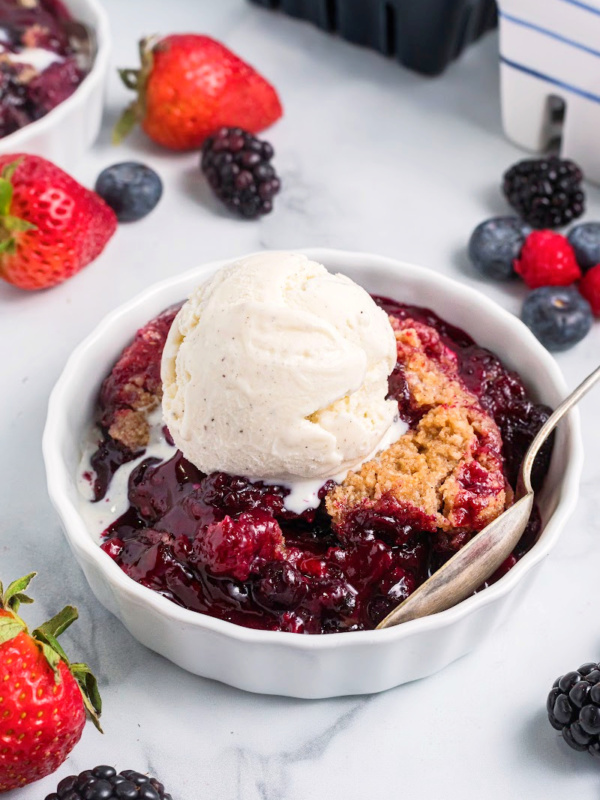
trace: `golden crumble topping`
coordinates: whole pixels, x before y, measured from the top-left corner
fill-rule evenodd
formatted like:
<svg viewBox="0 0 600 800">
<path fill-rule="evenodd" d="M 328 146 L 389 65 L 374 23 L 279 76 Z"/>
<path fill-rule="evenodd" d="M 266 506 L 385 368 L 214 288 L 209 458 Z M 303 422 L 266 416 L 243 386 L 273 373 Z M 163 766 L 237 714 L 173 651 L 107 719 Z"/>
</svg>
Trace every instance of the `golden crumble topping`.
<svg viewBox="0 0 600 800">
<path fill-rule="evenodd" d="M 479 530 L 501 513 L 513 497 L 504 477 L 501 452 L 502 440 L 494 420 L 481 407 L 476 397 L 463 386 L 458 374 L 456 355 L 445 346 L 434 329 L 410 319 L 402 321 L 390 316 L 396 336 L 399 362 L 403 367 L 412 405 L 421 418 L 400 440 L 347 476 L 343 483 L 329 491 L 325 507 L 338 526 L 353 509 L 373 505 L 384 497 L 390 497 L 405 506 L 412 506 L 435 519 L 436 526 L 443 530 Z"/>
<path fill-rule="evenodd" d="M 109 435 L 122 444 L 132 450 L 137 450 L 148 445 L 150 434 L 150 430 L 148 421 L 146 416 L 148 409 L 143 410 L 121 409 L 115 412 L 112 423 L 108 430 Z"/>
</svg>

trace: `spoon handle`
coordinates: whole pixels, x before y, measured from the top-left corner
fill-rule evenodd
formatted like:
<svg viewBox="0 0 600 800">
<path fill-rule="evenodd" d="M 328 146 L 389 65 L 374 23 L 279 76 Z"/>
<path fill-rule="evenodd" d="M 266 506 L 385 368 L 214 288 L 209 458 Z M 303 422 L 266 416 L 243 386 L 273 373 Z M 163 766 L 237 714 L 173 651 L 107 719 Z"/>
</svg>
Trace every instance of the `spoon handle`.
<svg viewBox="0 0 600 800">
<path fill-rule="evenodd" d="M 519 498 L 533 491 L 531 483 L 531 474 L 534 463 L 540 449 L 548 437 L 560 421 L 600 379 L 600 365 L 559 405 L 540 429 L 531 444 L 523 460 L 518 480 L 516 496 Z"/>
</svg>

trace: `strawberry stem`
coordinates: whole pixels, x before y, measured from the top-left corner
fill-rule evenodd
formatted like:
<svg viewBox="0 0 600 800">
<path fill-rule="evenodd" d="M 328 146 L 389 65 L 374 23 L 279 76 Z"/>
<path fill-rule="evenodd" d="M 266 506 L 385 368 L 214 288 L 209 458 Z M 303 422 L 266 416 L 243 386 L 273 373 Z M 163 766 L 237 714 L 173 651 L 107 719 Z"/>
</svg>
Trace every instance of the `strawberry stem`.
<svg viewBox="0 0 600 800">
<path fill-rule="evenodd" d="M 25 220 L 10 214 L 14 191 L 12 179 L 23 159 L 19 158 L 4 167 L 0 177 L 0 256 L 15 254 L 17 245 L 17 237 L 13 235 L 31 230 L 36 230 L 37 226 Z"/>
<path fill-rule="evenodd" d="M 126 138 L 136 125 L 144 119 L 146 112 L 146 89 L 148 81 L 154 66 L 154 49 L 159 41 L 159 36 L 144 37 L 139 41 L 140 69 L 123 68 L 117 71 L 125 86 L 137 93 L 137 97 L 125 110 L 114 127 L 112 135 L 112 143 L 115 145 L 119 144 Z"/>
<path fill-rule="evenodd" d="M 126 87 L 135 91 L 139 90 L 139 84 L 140 70 L 138 70 L 127 68 L 121 69 L 121 68 L 117 70 L 120 77 L 123 83 Z"/>
<path fill-rule="evenodd" d="M 8 164 L 3 168 L 2 175 L 3 178 L 8 181 L 11 181 L 14 174 L 19 165 L 24 161 L 22 157 Z"/>
</svg>

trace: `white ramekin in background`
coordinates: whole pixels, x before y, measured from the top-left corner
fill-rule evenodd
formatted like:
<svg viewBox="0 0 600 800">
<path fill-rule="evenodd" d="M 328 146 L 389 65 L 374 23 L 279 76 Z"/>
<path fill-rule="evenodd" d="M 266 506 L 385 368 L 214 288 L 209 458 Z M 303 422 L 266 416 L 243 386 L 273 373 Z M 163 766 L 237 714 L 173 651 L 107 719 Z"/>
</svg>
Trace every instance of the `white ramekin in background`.
<svg viewBox="0 0 600 800">
<path fill-rule="evenodd" d="M 110 34 L 108 17 L 99 0 L 66 0 L 66 4 L 74 19 L 83 22 L 93 30 L 96 40 L 97 50 L 91 70 L 72 95 L 43 117 L 13 133 L 0 139 L 0 154 L 27 152 L 43 156 L 68 171 L 73 168 L 95 140 L 100 130 L 105 96 L 105 88 L 109 68 L 110 46 Z"/>
<path fill-rule="evenodd" d="M 251 630 L 182 608 L 130 579 L 101 548 L 82 520 L 76 478 L 84 439 L 92 421 L 100 383 L 136 330 L 166 307 L 180 300 L 225 262 L 214 262 L 157 284 L 110 314 L 71 356 L 51 396 L 43 444 L 50 496 L 61 518 L 68 541 L 97 599 L 116 615 L 139 641 L 191 672 L 255 692 L 310 698 L 377 692 L 434 673 L 477 646 L 522 601 L 540 562 L 551 550 L 576 502 L 583 458 L 578 415 L 574 412 L 560 425 L 550 471 L 539 500 L 545 527 L 538 542 L 506 576 L 489 588 L 445 612 L 387 630 L 306 636 L 289 633 Z M 374 255 L 313 248 L 302 252 L 333 270 L 343 272 L 372 292 L 433 309 L 448 321 L 468 331 L 478 343 L 496 351 L 509 366 L 520 371 L 534 397 L 555 407 L 567 391 L 556 362 L 518 319 L 475 290 L 428 270 Z"/>
</svg>

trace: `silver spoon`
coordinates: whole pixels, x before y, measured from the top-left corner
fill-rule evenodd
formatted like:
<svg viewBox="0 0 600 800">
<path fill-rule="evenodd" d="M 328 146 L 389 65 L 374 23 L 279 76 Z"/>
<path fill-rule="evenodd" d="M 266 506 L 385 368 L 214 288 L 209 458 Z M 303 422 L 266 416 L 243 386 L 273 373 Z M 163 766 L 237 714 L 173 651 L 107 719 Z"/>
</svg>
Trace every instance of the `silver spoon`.
<svg viewBox="0 0 600 800">
<path fill-rule="evenodd" d="M 531 483 L 531 471 L 539 450 L 559 422 L 600 379 L 600 367 L 597 367 L 558 407 L 541 428 L 528 449 L 520 469 L 515 496 L 516 502 L 474 537 L 402 603 L 377 625 L 377 629 L 387 628 L 448 609 L 472 594 L 479 586 L 493 574 L 514 549 L 525 529 L 533 507 L 534 493 Z"/>
</svg>

